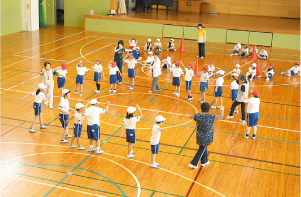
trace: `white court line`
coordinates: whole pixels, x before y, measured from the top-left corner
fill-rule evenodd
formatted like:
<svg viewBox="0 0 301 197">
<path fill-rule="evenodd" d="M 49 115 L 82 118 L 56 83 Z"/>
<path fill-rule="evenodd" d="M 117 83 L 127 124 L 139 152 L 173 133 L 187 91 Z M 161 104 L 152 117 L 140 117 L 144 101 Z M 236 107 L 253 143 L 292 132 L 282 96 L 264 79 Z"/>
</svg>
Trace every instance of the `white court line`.
<svg viewBox="0 0 301 197">
<path fill-rule="evenodd" d="M 61 62 L 69 62 L 65 60 L 62 60 L 53 59 L 45 58 L 37 57 L 33 56 L 35 57 L 26 56 L 16 55 L 14 56 L 21 57 L 30 58 L 35 59 L 33 58 L 39 59 L 43 59 L 52 61 Z"/>
<path fill-rule="evenodd" d="M 65 39 L 70 37 L 86 32 L 84 31 L 80 32 L 75 34 L 73 34 L 69 36 L 64 37 L 60 39 L 53 41 L 47 43 L 33 48 L 26 50 L 22 51 L 18 53 L 12 54 L 14 55 L 18 55 L 18 54 L 26 52 L 40 47 L 45 46 L 52 43 Z"/>
<path fill-rule="evenodd" d="M 101 195 L 100 195 L 86 192 L 78 190 L 71 189 L 64 187 L 53 185 L 45 183 L 40 182 L 27 179 L 19 178 L 18 177 L 5 174 L 2 174 L 1 172 L 0 176 L 9 177 L 15 179 L 29 182 L 34 183 L 41 185 L 52 187 L 58 188 L 71 191 L 84 194 L 95 196 L 102 197 L 106 197 Z M 3 192 L 3 189 L 2 190 Z"/>
</svg>

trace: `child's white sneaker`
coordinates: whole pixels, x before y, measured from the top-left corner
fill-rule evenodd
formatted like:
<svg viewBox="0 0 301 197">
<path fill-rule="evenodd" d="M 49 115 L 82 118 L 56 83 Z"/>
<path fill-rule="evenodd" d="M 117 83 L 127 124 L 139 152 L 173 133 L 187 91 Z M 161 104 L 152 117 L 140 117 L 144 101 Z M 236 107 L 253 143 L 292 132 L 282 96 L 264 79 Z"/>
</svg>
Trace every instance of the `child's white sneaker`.
<svg viewBox="0 0 301 197">
<path fill-rule="evenodd" d="M 158 164 L 157 166 L 156 163 L 152 163 L 151 162 L 150 167 L 155 168 L 159 168 Z"/>
<path fill-rule="evenodd" d="M 238 114 L 239 112 L 240 111 L 235 111 L 233 112 Z"/>
<path fill-rule="evenodd" d="M 36 133 L 36 129 L 35 131 L 32 127 L 30 130 L 29 128 L 29 132 Z"/>
<path fill-rule="evenodd" d="M 201 164 L 202 168 L 203 167 L 210 164 L 210 161 L 208 161 L 204 164 Z"/>
<path fill-rule="evenodd" d="M 131 154 L 126 156 L 128 157 L 126 158 L 135 158 L 135 155 Z"/>
<path fill-rule="evenodd" d="M 75 92 L 75 95 L 77 95 L 77 89 Z"/>
<path fill-rule="evenodd" d="M 78 148 L 74 145 L 69 145 L 70 148 Z"/>
<path fill-rule="evenodd" d="M 200 103 L 201 103 L 205 102 L 202 100 L 197 101 Z"/>
<path fill-rule="evenodd" d="M 96 149 L 92 148 L 91 148 L 87 151 L 92 152 L 96 151 Z"/>
<path fill-rule="evenodd" d="M 70 141 L 66 140 L 61 140 L 60 143 L 68 143 Z"/>
<path fill-rule="evenodd" d="M 192 164 L 190 162 L 188 166 L 191 168 L 196 169 L 199 167 Z"/>
<path fill-rule="evenodd" d="M 49 108 L 52 109 L 53 109 L 53 105 L 49 105 Z"/>
<path fill-rule="evenodd" d="M 113 93 L 116 93 L 116 89 L 115 90 L 114 88 Z"/>
<path fill-rule="evenodd" d="M 174 92 L 173 95 L 176 95 L 177 93 L 178 92 Z"/>
<path fill-rule="evenodd" d="M 216 107 L 220 109 L 220 106 L 218 106 Z"/>
<path fill-rule="evenodd" d="M 81 92 L 79 96 L 82 97 L 82 93 Z"/>
<path fill-rule="evenodd" d="M 176 93 L 176 96 L 180 96 L 180 93 Z"/>
<path fill-rule="evenodd" d="M 263 76 L 260 75 L 256 77 L 260 78 Z"/>
<path fill-rule="evenodd" d="M 113 92 L 112 88 L 111 90 L 110 88 L 109 92 Z"/>
<path fill-rule="evenodd" d="M 147 91 L 150 93 L 154 92 L 150 90 L 151 91 Z"/>
<path fill-rule="evenodd" d="M 242 124 L 245 124 L 245 120 L 241 120 L 241 119 L 238 121 Z"/>
<path fill-rule="evenodd" d="M 104 150 L 98 150 L 97 149 L 96 154 L 103 154 L 104 152 Z"/>
<path fill-rule="evenodd" d="M 216 109 L 216 107 L 215 106 L 211 106 L 212 109 Z"/>
<path fill-rule="evenodd" d="M 251 136 L 254 141 L 255 139 L 256 138 L 254 134 Z"/>
<path fill-rule="evenodd" d="M 47 106 L 49 102 L 47 101 L 46 100 L 44 104 Z"/>
<path fill-rule="evenodd" d="M 74 136 L 68 135 L 66 135 L 65 138 L 72 138 Z"/>
<path fill-rule="evenodd" d="M 227 119 L 231 119 L 235 117 L 233 116 L 232 116 L 229 115 L 225 118 Z"/>
<path fill-rule="evenodd" d="M 40 125 L 40 129 L 45 129 L 48 128 L 44 125 Z"/>
<path fill-rule="evenodd" d="M 269 81 L 269 78 L 267 78 L 266 81 Z"/>
<path fill-rule="evenodd" d="M 78 150 L 86 150 L 86 148 L 84 147 L 79 147 Z"/>
<path fill-rule="evenodd" d="M 191 101 L 194 99 L 191 97 L 186 100 Z"/>
</svg>

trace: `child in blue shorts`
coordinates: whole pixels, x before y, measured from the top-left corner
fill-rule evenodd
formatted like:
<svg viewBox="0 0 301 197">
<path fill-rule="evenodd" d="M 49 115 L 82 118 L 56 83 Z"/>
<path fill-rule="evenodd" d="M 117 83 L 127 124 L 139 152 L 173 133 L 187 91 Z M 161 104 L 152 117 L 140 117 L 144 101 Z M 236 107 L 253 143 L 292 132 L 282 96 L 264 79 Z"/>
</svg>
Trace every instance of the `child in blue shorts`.
<svg viewBox="0 0 301 197">
<path fill-rule="evenodd" d="M 136 108 L 134 107 L 128 107 L 126 117 L 123 122 L 121 129 L 120 137 L 121 137 L 123 133 L 124 127 L 126 127 L 126 140 L 128 143 L 128 153 L 127 158 L 133 158 L 136 156 L 132 154 L 133 152 L 132 148 L 134 143 L 136 143 L 136 133 L 135 131 L 136 127 L 136 123 L 141 119 L 143 115 L 140 108 L 138 104 L 137 103 L 137 108 L 140 114 L 140 116 L 134 117 L 134 112 L 135 114 Z"/>
<path fill-rule="evenodd" d="M 233 75 L 232 73 L 232 78 L 233 80 L 230 86 L 231 92 L 231 100 L 233 104 L 235 100 L 236 100 L 238 92 L 239 82 L 238 78 L 238 74 L 234 73 Z M 233 112 L 238 113 L 238 106 L 237 106 L 235 111 Z"/>
<path fill-rule="evenodd" d="M 218 75 L 218 79 L 216 81 L 216 86 L 214 90 L 214 98 L 215 96 L 214 106 L 211 106 L 211 108 L 216 109 L 217 99 L 218 97 L 220 100 L 220 106 L 218 106 L 219 109 L 222 105 L 222 95 L 223 91 L 222 86 L 224 82 L 224 77 L 223 79 L 224 72 L 223 70 L 219 70 L 217 73 Z"/>
<path fill-rule="evenodd" d="M 68 135 L 69 124 L 68 123 L 70 113 L 69 110 L 71 110 L 75 112 L 75 110 L 69 107 L 69 103 L 68 99 L 70 99 L 70 92 L 68 89 L 64 89 L 62 92 L 63 96 L 60 103 L 58 110 L 59 110 L 59 119 L 62 125 L 63 129 L 62 137 L 60 143 L 67 143 L 70 141 L 64 139 L 67 138 L 72 138 L 72 136 Z"/>
<path fill-rule="evenodd" d="M 67 76 L 66 78 L 67 70 L 67 64 L 65 63 L 63 63 L 60 68 L 56 71 L 58 74 L 57 82 L 58 86 L 59 89 L 60 87 L 62 93 L 62 91 L 63 91 L 65 83 L 66 83 L 66 80 Z M 62 95 L 63 97 L 63 94 Z"/>
<path fill-rule="evenodd" d="M 253 129 L 253 135 L 251 136 L 255 141 L 255 136 L 256 134 L 259 117 L 259 106 L 260 104 L 259 93 L 258 91 L 254 91 L 250 94 L 254 95 L 250 98 L 245 100 L 244 102 L 247 103 L 247 102 L 249 103 L 247 109 L 247 122 L 246 133 L 245 138 L 248 139 L 251 126 Z"/>
<path fill-rule="evenodd" d="M 83 91 L 83 84 L 85 71 L 86 73 L 89 69 L 85 67 L 83 67 L 83 60 L 80 60 L 76 67 L 77 73 L 76 80 L 75 95 L 77 95 L 77 92 L 78 84 L 80 84 L 80 95 L 79 95 L 81 98 Z"/>
<path fill-rule="evenodd" d="M 288 71 L 280 73 L 280 75 L 288 76 L 288 77 L 292 76 L 297 75 L 301 76 L 301 67 L 299 62 L 296 62 L 294 67 L 290 68 Z"/>
<path fill-rule="evenodd" d="M 82 117 L 82 113 L 84 105 L 81 103 L 77 103 L 75 106 L 76 112 L 70 119 L 65 122 L 68 123 L 69 123 L 71 119 L 75 118 L 74 125 L 74 135 L 71 140 L 70 148 L 78 148 L 74 145 L 73 145 L 75 138 L 77 139 L 77 143 L 79 148 L 77 149 L 82 150 L 86 150 L 86 148 L 82 146 L 81 146 L 80 142 L 80 138 L 82 129 L 82 125 L 79 124 L 79 120 L 80 121 Z"/>
<path fill-rule="evenodd" d="M 191 94 L 192 76 L 193 77 L 194 77 L 196 81 L 196 82 L 198 86 L 198 82 L 196 76 L 194 75 L 194 71 L 192 69 L 194 65 L 193 63 L 189 63 L 188 66 L 188 68 L 185 68 L 183 64 L 183 66 L 185 70 L 186 73 L 185 74 L 186 90 L 188 94 L 188 97 L 184 97 L 189 101 L 193 100 L 193 98 Z"/>
<path fill-rule="evenodd" d="M 160 124 L 161 126 L 165 120 L 167 119 L 160 115 L 158 115 L 155 119 L 156 123 L 151 127 L 150 125 L 150 129 L 152 130 L 152 136 L 150 140 L 151 148 L 151 153 L 152 151 L 151 158 L 151 162 L 150 167 L 155 168 L 159 168 L 159 164 L 155 162 L 155 158 L 156 154 L 158 154 L 160 140 L 161 132 L 162 131 L 166 130 L 166 128 L 160 128 Z"/>
<path fill-rule="evenodd" d="M 256 74 L 256 65 L 257 67 L 256 63 L 252 63 L 251 67 L 249 67 L 249 70 L 246 74 L 246 78 L 247 76 L 250 80 L 251 82 L 254 78 L 255 80 Z"/>
<path fill-rule="evenodd" d="M 122 75 L 118 67 L 117 66 L 116 62 L 114 62 L 110 61 L 109 66 L 109 71 L 110 79 L 111 89 L 108 91 L 111 92 L 116 93 L 117 83 L 117 75 L 118 73 L 121 77 Z M 114 85 L 114 89 L 113 91 L 113 87 Z"/>
<path fill-rule="evenodd" d="M 232 55 L 231 53 L 230 56 L 234 55 L 235 56 L 239 55 L 239 53 L 241 49 L 241 44 L 239 43 L 237 43 L 234 47 Z"/>
<path fill-rule="evenodd" d="M 135 65 L 137 64 L 137 60 L 134 58 L 133 54 L 130 54 L 124 57 L 124 63 L 127 63 L 128 67 L 128 76 L 130 79 L 130 86 L 128 88 L 131 90 L 133 90 L 135 75 Z M 128 59 L 125 58 L 129 57 L 128 58 Z"/>
<path fill-rule="evenodd" d="M 201 96 L 201 100 L 199 100 L 199 103 L 207 102 L 205 100 L 205 95 L 206 89 L 210 88 L 209 87 L 208 80 L 209 82 L 208 66 L 204 66 L 200 72 L 197 74 L 201 75 L 200 80 L 200 86 Z"/>
<path fill-rule="evenodd" d="M 172 73 L 173 77 L 173 84 L 175 87 L 175 93 L 174 91 L 173 95 L 180 96 L 180 78 L 183 74 L 183 70 L 180 67 L 181 62 L 180 64 L 180 62 L 176 62 L 175 65 L 175 67 L 171 68 Z"/>
<path fill-rule="evenodd" d="M 263 70 L 262 75 L 265 75 L 266 77 L 266 81 L 268 81 L 273 78 L 274 72 L 275 72 L 274 65 L 273 63 L 270 63 L 268 68 L 265 70 Z M 260 77 L 262 76 L 257 76 Z"/>
<path fill-rule="evenodd" d="M 96 59 L 96 63 L 93 67 L 92 65 L 92 68 L 94 72 L 94 80 L 96 83 L 97 90 L 93 91 L 97 94 L 101 93 L 100 92 L 100 86 L 101 74 L 102 72 L 103 79 L 106 80 L 103 70 L 103 68 L 101 64 L 99 63 L 101 63 L 101 59 L 99 58 Z"/>
<path fill-rule="evenodd" d="M 40 129 L 44 129 L 48 128 L 44 125 L 43 124 L 42 115 L 41 106 L 42 100 L 46 101 L 46 97 L 44 93 L 46 86 L 43 84 L 39 84 L 38 86 L 38 90 L 29 94 L 19 100 L 21 101 L 26 98 L 30 96 L 35 96 L 34 104 L 33 105 L 35 117 L 33 121 L 29 130 L 29 132 L 35 133 L 37 131 L 33 129 L 33 125 L 34 126 L 37 119 L 39 118 L 40 122 Z"/>
</svg>

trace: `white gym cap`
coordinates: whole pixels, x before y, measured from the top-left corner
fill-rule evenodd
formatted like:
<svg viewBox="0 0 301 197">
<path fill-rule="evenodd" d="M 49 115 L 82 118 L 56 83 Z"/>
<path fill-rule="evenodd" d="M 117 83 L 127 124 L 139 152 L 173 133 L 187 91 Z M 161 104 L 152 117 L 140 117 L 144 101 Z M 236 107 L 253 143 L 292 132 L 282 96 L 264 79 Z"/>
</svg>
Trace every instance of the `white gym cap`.
<svg viewBox="0 0 301 197">
<path fill-rule="evenodd" d="M 167 119 L 162 116 L 163 115 L 158 115 L 155 119 L 156 122 L 161 122 L 166 120 Z"/>
<path fill-rule="evenodd" d="M 149 37 L 148 42 L 151 42 L 151 39 Z"/>
<path fill-rule="evenodd" d="M 224 75 L 224 71 L 223 70 L 219 70 L 217 73 L 217 74 Z"/>
<path fill-rule="evenodd" d="M 236 64 L 235 67 L 238 68 L 241 66 L 238 64 Z"/>
<path fill-rule="evenodd" d="M 140 50 L 139 46 L 138 48 L 137 46 L 136 49 Z"/>
<path fill-rule="evenodd" d="M 65 88 L 62 92 L 63 96 L 64 95 L 70 92 L 70 90 L 66 89 Z"/>
<path fill-rule="evenodd" d="M 170 62 L 171 58 L 172 57 L 167 57 L 167 61 L 168 59 Z"/>
<path fill-rule="evenodd" d="M 174 39 L 171 39 L 171 41 L 174 41 Z"/>
<path fill-rule="evenodd" d="M 149 54 L 153 54 L 152 50 L 151 52 L 150 50 Z"/>
<path fill-rule="evenodd" d="M 76 109 L 80 109 L 84 107 L 85 106 L 81 103 L 77 103 L 75 106 Z"/>
<path fill-rule="evenodd" d="M 92 99 L 90 102 L 91 106 L 92 105 L 100 103 L 95 99 Z"/>
<path fill-rule="evenodd" d="M 134 107 L 128 107 L 127 109 L 127 113 L 130 114 L 134 113 L 136 110 L 136 108 Z"/>
<path fill-rule="evenodd" d="M 256 63 L 252 63 L 252 65 L 250 66 L 256 67 L 257 66 Z"/>
<path fill-rule="evenodd" d="M 157 41 L 160 41 L 160 39 L 157 39 Z"/>
<path fill-rule="evenodd" d="M 47 87 L 45 85 L 41 83 L 41 84 L 38 85 L 38 88 L 41 89 L 45 89 Z"/>
</svg>

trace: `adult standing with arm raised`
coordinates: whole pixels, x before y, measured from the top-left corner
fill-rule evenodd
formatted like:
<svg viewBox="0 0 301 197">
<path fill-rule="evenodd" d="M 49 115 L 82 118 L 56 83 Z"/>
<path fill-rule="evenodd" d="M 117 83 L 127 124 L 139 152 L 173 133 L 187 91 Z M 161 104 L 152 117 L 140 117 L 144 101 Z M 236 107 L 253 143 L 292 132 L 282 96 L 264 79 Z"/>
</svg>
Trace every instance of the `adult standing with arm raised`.
<svg viewBox="0 0 301 197">
<path fill-rule="evenodd" d="M 246 104 L 244 101 L 248 99 L 249 84 L 247 80 L 245 75 L 241 74 L 239 76 L 239 81 L 241 84 L 238 89 L 237 97 L 235 101 L 233 102 L 230 113 L 226 118 L 226 119 L 230 119 L 234 117 L 233 115 L 234 113 L 235 108 L 239 105 L 241 105 L 241 107 L 242 119 L 238 120 L 241 122 L 239 123 L 245 124 L 245 116 L 246 116 L 245 112 L 245 108 Z"/>
<path fill-rule="evenodd" d="M 206 30 L 204 29 L 202 24 L 198 24 L 197 39 L 198 44 L 199 48 L 199 56 L 197 57 L 201 57 L 202 60 L 205 56 L 205 50 L 206 34 Z"/>
<path fill-rule="evenodd" d="M 118 46 L 116 47 L 115 48 L 114 53 L 115 51 L 114 62 L 116 62 L 117 66 L 118 67 L 121 74 L 122 74 L 123 60 L 123 54 L 125 50 L 124 48 L 124 44 L 123 40 L 119 40 L 118 42 Z M 117 75 L 117 82 L 118 84 L 122 84 L 122 75 Z"/>
<path fill-rule="evenodd" d="M 208 114 L 210 107 L 209 103 L 205 102 L 201 104 L 201 107 L 202 113 L 197 113 L 194 115 L 187 116 L 196 121 L 197 128 L 196 135 L 196 141 L 199 146 L 199 148 L 193 159 L 188 166 L 194 169 L 197 169 L 199 161 L 201 160 L 201 166 L 203 167 L 209 164 L 210 164 L 210 162 L 207 157 L 207 146 L 209 146 L 213 141 L 213 136 L 214 132 L 213 128 L 214 122 L 222 119 L 224 114 L 224 108 L 225 107 L 221 106 L 220 111 L 220 115 Z"/>
<path fill-rule="evenodd" d="M 158 79 L 161 74 L 161 66 L 160 68 L 161 62 L 158 56 L 159 56 L 159 52 L 155 51 L 157 52 L 154 52 L 154 59 L 153 63 L 148 67 L 152 69 L 152 78 L 153 76 L 151 90 L 148 92 L 151 93 L 155 90 L 160 91 L 160 89 Z"/>
<path fill-rule="evenodd" d="M 42 69 L 40 73 L 41 76 L 42 74 L 42 82 L 46 87 L 46 94 L 47 102 L 45 102 L 46 106 L 48 104 L 51 109 L 53 108 L 53 96 L 54 84 L 53 75 L 57 75 L 57 72 L 53 69 L 51 69 L 51 63 L 47 61 L 43 63 L 45 64 L 44 65 L 45 69 Z"/>
</svg>

